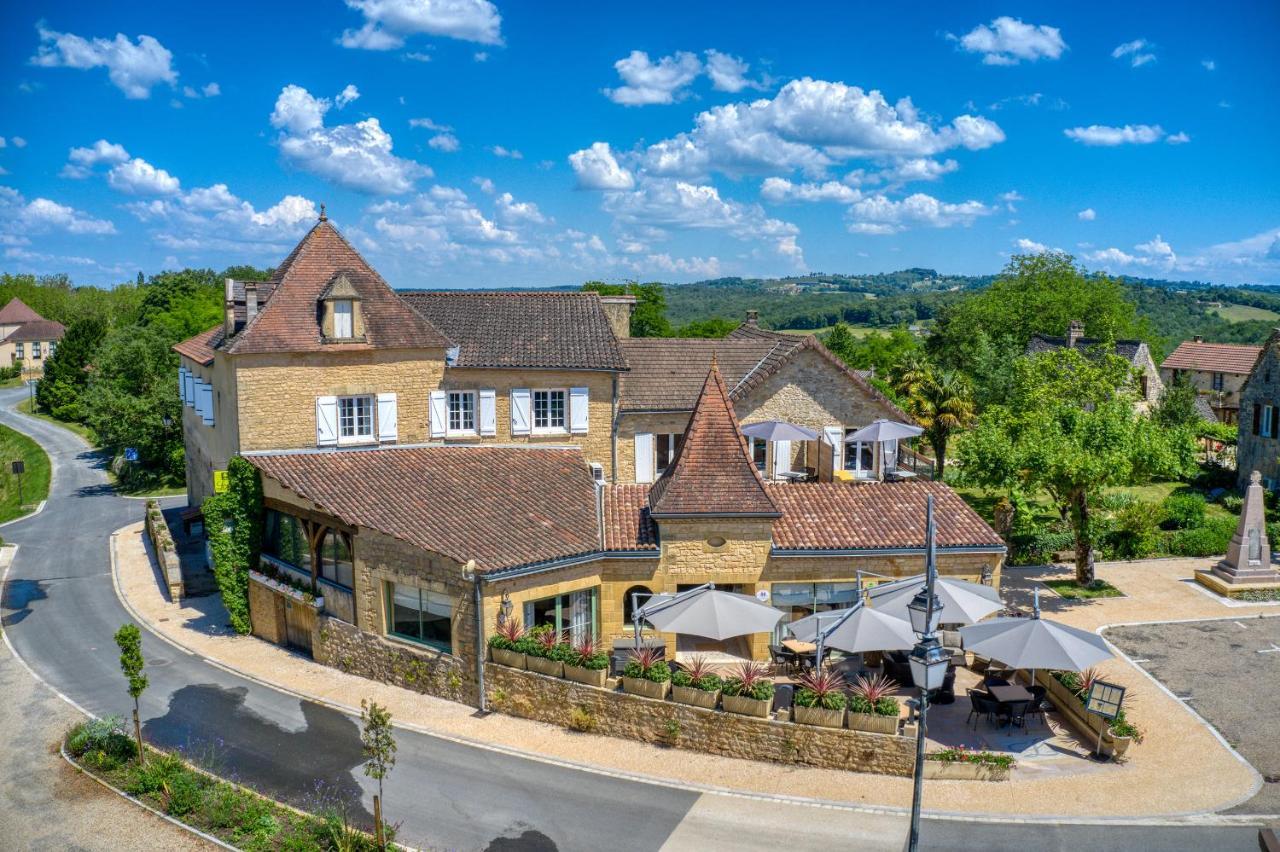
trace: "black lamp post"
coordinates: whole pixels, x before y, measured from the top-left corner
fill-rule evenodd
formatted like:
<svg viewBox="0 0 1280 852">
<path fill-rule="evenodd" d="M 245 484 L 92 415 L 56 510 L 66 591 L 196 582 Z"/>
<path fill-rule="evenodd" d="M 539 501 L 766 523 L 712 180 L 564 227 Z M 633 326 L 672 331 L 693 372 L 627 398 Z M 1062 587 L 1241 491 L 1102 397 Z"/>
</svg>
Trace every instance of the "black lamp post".
<svg viewBox="0 0 1280 852">
<path fill-rule="evenodd" d="M 941 688 L 944 683 L 950 659 L 936 634 L 943 606 L 935 594 L 936 562 L 936 530 L 934 516 L 934 499 L 931 495 L 927 499 L 926 530 L 926 584 L 907 607 L 913 631 L 921 638 L 908 657 L 914 683 L 920 688 L 920 701 L 916 748 L 913 796 L 908 850 L 915 852 L 918 848 L 928 703 L 930 691 Z"/>
</svg>

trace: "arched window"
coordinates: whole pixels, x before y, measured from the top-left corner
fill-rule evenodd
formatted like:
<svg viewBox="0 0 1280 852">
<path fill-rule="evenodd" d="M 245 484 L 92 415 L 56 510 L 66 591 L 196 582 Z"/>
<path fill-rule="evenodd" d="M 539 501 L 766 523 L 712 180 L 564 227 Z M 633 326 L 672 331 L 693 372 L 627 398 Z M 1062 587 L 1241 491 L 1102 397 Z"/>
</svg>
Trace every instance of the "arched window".
<svg viewBox="0 0 1280 852">
<path fill-rule="evenodd" d="M 652 592 L 648 587 L 641 585 L 629 587 L 624 594 L 623 605 L 623 617 L 625 625 L 630 626 L 632 622 L 635 598 L 634 595 L 638 594 L 640 607 L 644 605 L 652 594 Z"/>
</svg>

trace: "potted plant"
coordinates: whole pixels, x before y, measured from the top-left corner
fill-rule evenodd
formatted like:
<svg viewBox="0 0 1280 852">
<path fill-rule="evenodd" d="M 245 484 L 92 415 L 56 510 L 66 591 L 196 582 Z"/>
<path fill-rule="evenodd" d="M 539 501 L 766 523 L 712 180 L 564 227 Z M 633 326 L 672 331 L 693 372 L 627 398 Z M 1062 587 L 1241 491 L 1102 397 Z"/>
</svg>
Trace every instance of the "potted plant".
<svg viewBox="0 0 1280 852">
<path fill-rule="evenodd" d="M 624 669 L 622 680 L 623 688 L 626 693 L 662 700 L 666 698 L 670 685 L 671 674 L 668 665 L 659 655 L 659 649 L 644 647 L 632 651 L 630 658 Z"/>
<path fill-rule="evenodd" d="M 723 683 L 719 675 L 712 671 L 705 655 L 693 655 L 688 662 L 672 674 L 673 699 L 677 702 L 707 709 L 715 709 Z"/>
<path fill-rule="evenodd" d="M 603 688 L 608 674 L 609 657 L 600 647 L 595 638 L 588 636 L 580 640 L 572 649 L 574 655 L 564 663 L 564 677 L 579 683 Z"/>
<path fill-rule="evenodd" d="M 534 649 L 526 652 L 526 664 L 529 670 L 553 677 L 564 677 L 564 661 L 572 655 L 572 649 L 562 638 L 561 634 L 548 624 L 534 629 L 533 634 L 535 641 Z"/>
<path fill-rule="evenodd" d="M 768 718 L 770 712 L 775 685 L 768 675 L 768 669 L 763 664 L 753 661 L 744 661 L 729 678 L 724 681 L 722 697 L 723 709 L 730 712 L 763 718 Z"/>
<path fill-rule="evenodd" d="M 883 675 L 875 675 L 871 677 L 859 676 L 852 687 L 852 694 L 848 703 L 848 724 L 851 729 L 891 735 L 896 735 L 898 731 L 899 713 L 899 702 L 889 694 L 898 687 L 894 680 Z"/>
<path fill-rule="evenodd" d="M 800 680 L 801 686 L 795 696 L 793 718 L 796 723 L 832 728 L 843 728 L 848 697 L 844 694 L 845 681 L 840 673 L 826 670 L 816 671 L 805 671 Z"/>
<path fill-rule="evenodd" d="M 521 642 L 526 634 L 518 619 L 512 618 L 500 618 L 497 625 L 497 632 L 489 638 L 488 643 L 492 660 L 499 664 L 519 669 L 526 669 L 526 661 Z"/>
<path fill-rule="evenodd" d="M 986 751 L 971 751 L 962 745 L 932 753 L 926 754 L 925 777 L 930 779 L 949 780 L 1003 781 L 1008 779 L 1017 761 L 1010 755 L 993 753 Z"/>
</svg>

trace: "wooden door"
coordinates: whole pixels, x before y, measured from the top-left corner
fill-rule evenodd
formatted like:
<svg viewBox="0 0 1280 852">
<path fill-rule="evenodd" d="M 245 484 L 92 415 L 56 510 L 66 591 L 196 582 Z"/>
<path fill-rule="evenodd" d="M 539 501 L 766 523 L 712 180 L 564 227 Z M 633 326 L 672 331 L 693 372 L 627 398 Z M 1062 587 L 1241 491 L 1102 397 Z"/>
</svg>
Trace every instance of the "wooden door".
<svg viewBox="0 0 1280 852">
<path fill-rule="evenodd" d="M 286 644 L 290 647 L 310 653 L 312 649 L 312 641 L 311 630 L 314 617 L 312 610 L 305 605 L 292 600 L 285 599 Z"/>
</svg>

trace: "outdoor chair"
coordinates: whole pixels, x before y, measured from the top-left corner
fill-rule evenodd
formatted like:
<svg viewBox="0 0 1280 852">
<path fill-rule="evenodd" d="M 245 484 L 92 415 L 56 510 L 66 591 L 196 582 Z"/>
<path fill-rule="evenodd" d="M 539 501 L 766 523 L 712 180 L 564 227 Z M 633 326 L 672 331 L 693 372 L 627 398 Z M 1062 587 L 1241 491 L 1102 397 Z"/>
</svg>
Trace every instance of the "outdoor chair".
<svg viewBox="0 0 1280 852">
<path fill-rule="evenodd" d="M 791 684 L 776 684 L 771 709 L 774 713 L 780 710 L 791 710 L 793 703 L 795 687 Z"/>
<path fill-rule="evenodd" d="M 1034 685 L 1028 688 L 1034 697 L 1024 710 L 1024 719 L 1029 716 L 1038 715 L 1043 723 L 1047 724 L 1046 719 L 1046 710 L 1045 703 L 1047 699 L 1047 691 L 1046 687 L 1038 685 Z"/>
<path fill-rule="evenodd" d="M 911 669 L 906 654 L 897 651 L 893 652 L 886 652 L 883 656 L 884 674 L 894 680 L 903 687 L 910 687 L 914 685 Z"/>
<path fill-rule="evenodd" d="M 949 666 L 942 685 L 939 689 L 934 691 L 930 698 L 930 702 L 934 704 L 947 705 L 954 703 L 955 699 L 954 685 L 956 674 L 956 668 L 953 666 Z"/>
<path fill-rule="evenodd" d="M 1004 676 L 1006 672 L 989 670 L 984 675 L 983 683 L 985 687 L 1000 686 L 1006 686 L 1011 682 Z"/>
<path fill-rule="evenodd" d="M 779 645 L 769 645 L 772 663 L 776 674 L 784 674 L 790 671 L 795 663 L 795 656 L 793 653 Z"/>
<path fill-rule="evenodd" d="M 976 731 L 976 716 L 985 716 L 990 724 L 998 709 L 998 703 L 988 695 L 978 690 L 971 689 L 967 691 L 971 704 L 971 710 L 966 723 L 972 720 Z"/>
</svg>

